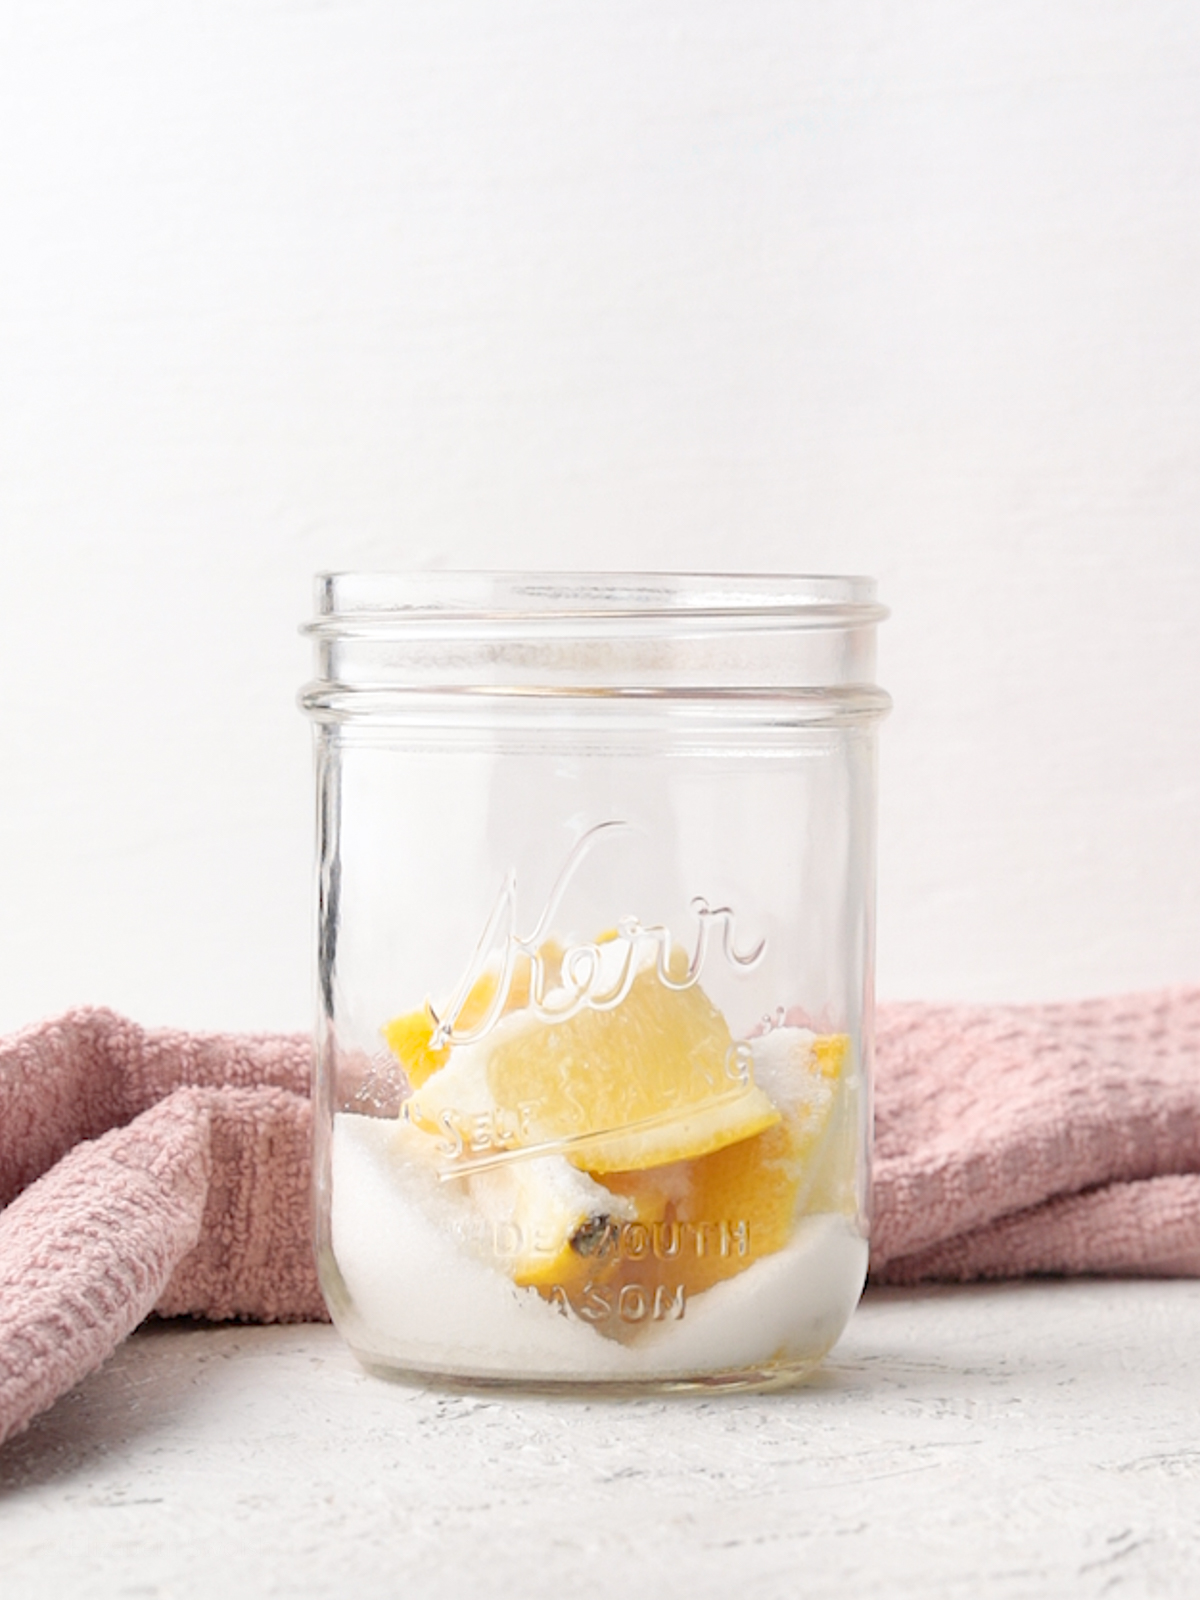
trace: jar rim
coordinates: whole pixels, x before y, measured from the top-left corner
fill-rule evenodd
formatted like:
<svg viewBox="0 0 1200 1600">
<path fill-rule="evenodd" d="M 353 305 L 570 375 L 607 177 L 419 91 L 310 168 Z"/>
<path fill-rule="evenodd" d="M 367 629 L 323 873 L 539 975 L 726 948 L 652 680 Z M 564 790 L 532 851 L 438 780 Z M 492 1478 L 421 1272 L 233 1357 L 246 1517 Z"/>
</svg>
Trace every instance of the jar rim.
<svg viewBox="0 0 1200 1600">
<path fill-rule="evenodd" d="M 854 575 L 596 571 L 457 570 L 453 571 L 326 571 L 315 578 L 315 618 L 303 631 L 318 635 L 430 624 L 546 624 L 571 621 L 614 622 L 624 619 L 715 620 L 785 624 L 791 627 L 853 627 L 874 625 L 889 614 L 876 600 L 876 582 L 872 577 Z"/>
</svg>

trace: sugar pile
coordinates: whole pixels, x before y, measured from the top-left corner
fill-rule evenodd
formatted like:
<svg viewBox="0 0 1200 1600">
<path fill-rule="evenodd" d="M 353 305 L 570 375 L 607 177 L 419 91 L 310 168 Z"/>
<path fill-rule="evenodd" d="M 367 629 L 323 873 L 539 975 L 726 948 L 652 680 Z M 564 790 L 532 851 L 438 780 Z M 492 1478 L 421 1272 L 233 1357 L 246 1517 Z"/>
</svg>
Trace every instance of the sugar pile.
<svg viewBox="0 0 1200 1600">
<path fill-rule="evenodd" d="M 868 1245 L 844 1216 L 818 1215 L 801 1219 L 787 1247 L 689 1300 L 682 1319 L 647 1322 L 631 1345 L 618 1343 L 577 1318 L 569 1318 L 532 1289 L 522 1289 L 459 1241 L 465 1203 L 453 1184 L 440 1184 L 433 1174 L 399 1157 L 395 1122 L 343 1112 L 335 1117 L 332 1135 L 332 1247 L 353 1311 L 337 1318 L 358 1353 L 412 1369 L 487 1377 L 654 1380 L 817 1360 L 836 1340 L 859 1297 L 866 1273 Z"/>
</svg>

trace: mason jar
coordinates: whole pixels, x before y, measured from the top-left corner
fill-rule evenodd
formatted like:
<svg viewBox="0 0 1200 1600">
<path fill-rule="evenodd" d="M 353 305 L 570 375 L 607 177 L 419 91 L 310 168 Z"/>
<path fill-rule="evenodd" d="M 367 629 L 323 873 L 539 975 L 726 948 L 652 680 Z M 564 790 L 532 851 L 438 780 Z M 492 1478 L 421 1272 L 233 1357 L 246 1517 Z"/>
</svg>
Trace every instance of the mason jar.
<svg viewBox="0 0 1200 1600">
<path fill-rule="evenodd" d="M 874 683 L 875 627 L 884 615 L 869 578 L 649 574 L 333 574 L 316 580 L 316 676 L 301 698 L 315 725 L 318 827 L 315 1178 L 320 1280 L 335 1324 L 366 1366 L 404 1376 L 483 1383 L 644 1386 L 768 1385 L 804 1375 L 838 1339 L 863 1289 L 868 1253 L 877 725 L 890 700 Z"/>
</svg>

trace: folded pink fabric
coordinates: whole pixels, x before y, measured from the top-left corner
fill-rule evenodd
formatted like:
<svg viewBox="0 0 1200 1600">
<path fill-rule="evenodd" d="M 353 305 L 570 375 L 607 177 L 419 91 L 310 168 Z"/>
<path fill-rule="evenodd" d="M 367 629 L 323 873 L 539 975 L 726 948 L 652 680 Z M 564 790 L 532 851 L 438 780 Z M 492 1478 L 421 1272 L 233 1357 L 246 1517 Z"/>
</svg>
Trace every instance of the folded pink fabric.
<svg viewBox="0 0 1200 1600">
<path fill-rule="evenodd" d="M 0 1441 L 98 1365 L 149 1313 L 269 1321 L 326 1319 L 312 1258 L 309 1191 L 310 1043 L 305 1036 L 198 1035 L 142 1029 L 108 1011 L 77 1011 L 0 1043 Z M 1119 999 L 1040 1007 L 894 1005 L 881 1008 L 878 1027 L 873 1282 L 894 1283 L 1082 1272 L 1200 1275 L 1200 988 Z"/>
<path fill-rule="evenodd" d="M 871 1247 L 871 1281 L 896 1284 L 1056 1273 L 1200 1276 L 1200 987 L 1151 994 L 1055 1005 L 1004 1007 L 893 1004 L 880 1009 L 877 1054 L 875 1197 Z"/>
<path fill-rule="evenodd" d="M 194 1035 L 166 1030 L 149 1032 L 108 1011 L 87 1009 L 0 1040 L 0 1324 L 0 1440 L 19 1428 L 104 1359 L 151 1311 L 216 1319 L 315 1320 L 327 1318 L 313 1264 L 310 1221 L 311 1041 L 305 1036 Z"/>
</svg>

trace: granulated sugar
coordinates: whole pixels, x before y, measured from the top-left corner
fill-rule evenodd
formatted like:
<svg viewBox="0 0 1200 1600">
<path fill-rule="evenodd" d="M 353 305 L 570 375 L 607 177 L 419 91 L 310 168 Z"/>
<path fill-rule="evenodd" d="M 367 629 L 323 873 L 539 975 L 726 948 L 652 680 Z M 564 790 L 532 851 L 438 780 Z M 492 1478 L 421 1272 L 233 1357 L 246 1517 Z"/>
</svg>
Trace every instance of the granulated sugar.
<svg viewBox="0 0 1200 1600">
<path fill-rule="evenodd" d="M 801 1219 L 788 1246 L 688 1300 L 683 1315 L 646 1320 L 624 1344 L 563 1311 L 530 1288 L 521 1288 L 460 1241 L 471 1209 L 458 1188 L 403 1158 L 397 1147 L 397 1125 L 389 1120 L 342 1113 L 335 1118 L 332 1139 L 332 1248 L 353 1309 L 337 1316 L 343 1332 L 360 1354 L 417 1370 L 483 1377 L 633 1380 L 686 1378 L 691 1375 L 815 1361 L 834 1343 L 860 1293 L 867 1267 L 867 1245 L 846 1217 L 822 1214 Z"/>
</svg>

